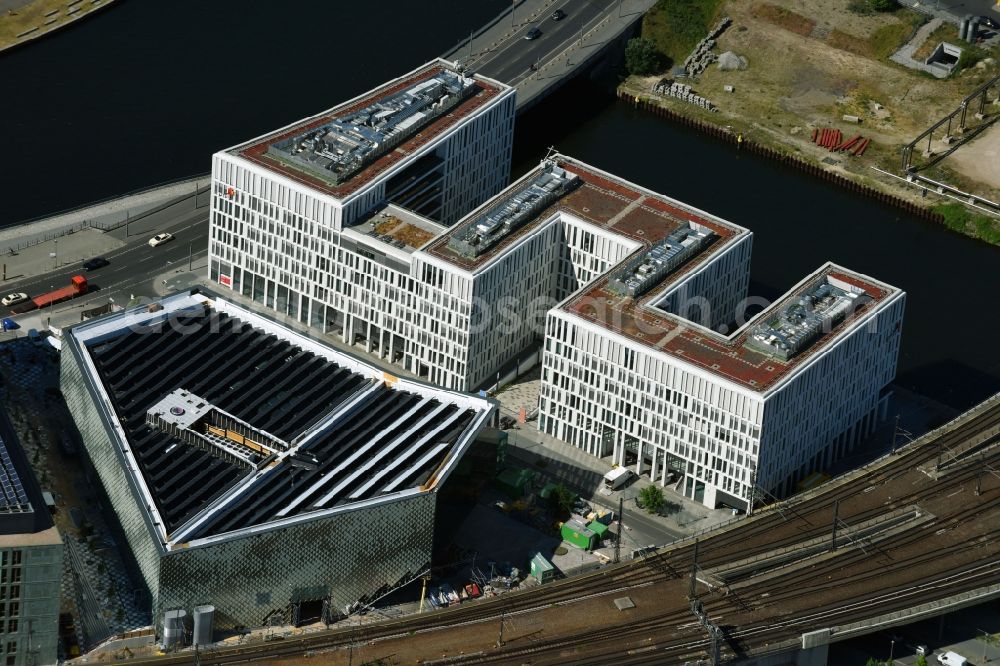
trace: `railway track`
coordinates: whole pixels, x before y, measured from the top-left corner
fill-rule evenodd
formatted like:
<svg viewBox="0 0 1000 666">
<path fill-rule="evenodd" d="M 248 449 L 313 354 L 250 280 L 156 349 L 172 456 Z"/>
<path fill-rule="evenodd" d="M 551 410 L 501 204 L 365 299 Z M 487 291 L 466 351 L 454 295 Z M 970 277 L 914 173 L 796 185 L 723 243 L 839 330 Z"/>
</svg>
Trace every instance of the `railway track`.
<svg viewBox="0 0 1000 666">
<path fill-rule="evenodd" d="M 236 664 L 269 657 L 301 655 L 308 652 L 333 651 L 358 643 L 375 644 L 446 630 L 459 631 L 507 617 L 525 616 L 603 596 L 625 596 L 631 591 L 666 583 L 683 590 L 677 606 L 668 602 L 658 616 L 613 626 L 582 629 L 525 645 L 509 645 L 482 653 L 450 658 L 440 663 L 501 663 L 515 660 L 535 664 L 573 662 L 638 664 L 704 658 L 710 644 L 683 597 L 693 558 L 694 542 L 685 542 L 638 560 L 538 588 L 472 604 L 355 628 L 343 628 L 269 645 L 240 646 L 200 654 L 203 664 Z M 1000 562 L 996 556 L 980 568 L 970 564 L 920 584 L 905 580 L 873 594 L 832 602 L 785 621 L 770 617 L 760 625 L 750 616 L 838 588 L 865 585 L 885 576 L 886 568 L 919 568 L 939 558 L 957 554 L 966 545 L 957 543 L 929 552 L 912 552 L 926 535 L 922 529 L 892 537 L 892 543 L 877 549 L 877 556 L 853 546 L 763 582 L 737 581 L 731 584 L 729 598 L 717 592 L 702 597 L 708 617 L 723 617 L 737 622 L 726 634 L 728 654 L 746 653 L 754 645 L 779 643 L 799 629 L 835 625 L 873 612 L 910 607 L 919 595 L 953 593 L 1000 580 Z M 803 499 L 790 501 L 699 541 L 699 567 L 711 567 L 794 545 L 830 533 L 834 502 L 850 504 L 865 496 L 864 488 L 886 485 L 939 457 L 939 452 L 956 448 L 1000 425 L 1000 401 L 936 438 L 925 437 L 874 467 Z M 940 479 L 896 496 L 886 505 L 859 507 L 842 519 L 857 524 L 895 508 L 935 500 L 973 482 L 983 463 L 1000 466 L 1000 449 L 953 465 Z M 935 517 L 934 529 L 955 529 L 985 512 L 1000 511 L 1000 480 L 984 478 L 981 502 Z M 189 653 L 144 661 L 161 664 L 191 663 Z M 990 530 L 981 535 L 986 544 L 996 542 L 1000 530 Z M 877 562 L 880 566 L 865 569 L 866 562 Z"/>
</svg>

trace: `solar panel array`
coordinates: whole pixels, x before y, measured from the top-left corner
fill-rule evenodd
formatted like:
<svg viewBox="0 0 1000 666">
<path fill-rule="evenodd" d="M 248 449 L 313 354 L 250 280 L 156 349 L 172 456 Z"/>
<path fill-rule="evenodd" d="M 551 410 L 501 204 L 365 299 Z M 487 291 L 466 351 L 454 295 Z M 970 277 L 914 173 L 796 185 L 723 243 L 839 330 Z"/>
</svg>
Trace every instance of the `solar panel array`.
<svg viewBox="0 0 1000 666">
<path fill-rule="evenodd" d="M 0 512 L 9 513 L 17 513 L 31 511 L 32 509 L 23 485 L 8 452 L 6 443 L 0 440 Z"/>
<path fill-rule="evenodd" d="M 89 349 L 168 532 L 187 521 L 246 475 L 247 469 L 187 444 L 146 423 L 146 412 L 175 388 L 182 387 L 243 420 L 288 442 L 371 381 L 238 319 L 213 311 L 210 316 L 200 313 L 178 316 L 158 332 L 133 330 L 110 340 L 93 344 Z"/>
<path fill-rule="evenodd" d="M 476 411 L 406 392 L 382 387 L 369 396 L 365 403 L 346 415 L 302 451 L 320 461 L 315 470 L 285 465 L 277 467 L 255 483 L 254 489 L 213 522 L 202 527 L 201 534 L 223 532 L 317 509 L 325 509 L 399 490 L 415 487 L 428 481 L 476 415 Z"/>
<path fill-rule="evenodd" d="M 146 423 L 146 412 L 174 389 L 182 388 L 250 425 L 289 442 L 354 399 L 351 409 L 306 443 L 296 456 L 310 464 L 298 464 L 290 458 L 269 469 L 221 510 L 207 516 L 185 540 L 234 530 L 309 511 L 323 509 L 421 485 L 433 476 L 476 416 L 478 410 L 391 388 L 230 316 L 211 311 L 179 315 L 159 332 L 132 330 L 112 339 L 93 343 L 89 349 L 168 533 L 185 523 L 253 471 L 183 441 Z"/>
</svg>

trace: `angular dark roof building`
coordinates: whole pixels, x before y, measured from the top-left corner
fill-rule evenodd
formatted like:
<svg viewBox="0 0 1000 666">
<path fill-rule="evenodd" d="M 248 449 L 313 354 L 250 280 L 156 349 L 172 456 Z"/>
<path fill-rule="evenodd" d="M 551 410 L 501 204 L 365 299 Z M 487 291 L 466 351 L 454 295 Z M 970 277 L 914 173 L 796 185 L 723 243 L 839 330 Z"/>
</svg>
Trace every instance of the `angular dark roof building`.
<svg viewBox="0 0 1000 666">
<path fill-rule="evenodd" d="M 91 459 L 121 519 L 122 526 L 152 596 L 157 625 L 167 611 L 215 605 L 217 626 L 260 625 L 276 612 L 291 620 L 303 603 L 319 602 L 331 613 L 420 575 L 429 564 L 436 491 L 493 412 L 487 399 L 437 389 L 390 375 L 211 294 L 191 292 L 174 295 L 156 304 L 75 326 L 65 334 L 61 380 Z"/>
</svg>

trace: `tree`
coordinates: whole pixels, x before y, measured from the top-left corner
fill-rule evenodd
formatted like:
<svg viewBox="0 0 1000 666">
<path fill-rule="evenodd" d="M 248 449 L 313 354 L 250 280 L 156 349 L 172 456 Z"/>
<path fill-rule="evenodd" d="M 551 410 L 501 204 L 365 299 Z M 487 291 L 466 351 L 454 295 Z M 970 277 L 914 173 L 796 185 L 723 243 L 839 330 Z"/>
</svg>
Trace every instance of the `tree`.
<svg viewBox="0 0 1000 666">
<path fill-rule="evenodd" d="M 661 57 L 653 41 L 645 38 L 632 38 L 627 42 L 625 50 L 625 62 L 626 68 L 630 74 L 643 75 L 653 74 L 660 69 Z"/>
<path fill-rule="evenodd" d="M 916 658 L 915 666 L 928 666 L 928 664 L 927 660 L 925 656 L 921 654 L 922 655 L 918 655 L 917 660 Z"/>
<path fill-rule="evenodd" d="M 661 488 L 653 484 L 651 484 L 642 489 L 639 494 L 639 498 L 643 506 L 648 513 L 658 513 L 663 506 L 665 500 L 663 492 Z"/>
<path fill-rule="evenodd" d="M 570 513 L 576 500 L 576 494 L 561 484 L 556 484 L 551 491 L 548 500 L 552 509 L 561 515 L 566 515 Z"/>
</svg>

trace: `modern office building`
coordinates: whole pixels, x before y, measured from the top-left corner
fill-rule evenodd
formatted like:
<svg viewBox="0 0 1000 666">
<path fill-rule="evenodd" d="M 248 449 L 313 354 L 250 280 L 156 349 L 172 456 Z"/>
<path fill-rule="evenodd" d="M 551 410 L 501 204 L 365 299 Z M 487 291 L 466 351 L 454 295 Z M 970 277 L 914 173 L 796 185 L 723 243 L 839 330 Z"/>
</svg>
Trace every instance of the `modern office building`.
<svg viewBox="0 0 1000 666">
<path fill-rule="evenodd" d="M 82 435 L 88 456 L 111 501 L 151 598 L 155 621 L 169 639 L 181 631 L 164 617 L 192 616 L 198 606 L 213 606 L 215 627 L 259 626 L 273 620 L 296 623 L 343 613 L 425 573 L 430 565 L 437 492 L 495 409 L 490 401 L 394 377 L 213 294 L 194 291 L 172 295 L 157 303 L 79 324 L 63 332 L 61 386 Z"/>
<path fill-rule="evenodd" d="M 401 294 L 412 290 L 406 267 L 413 246 L 433 237 L 477 205 L 499 192 L 509 181 L 516 90 L 504 84 L 478 75 L 465 75 L 449 62 L 438 60 L 332 109 L 214 155 L 209 252 L 210 279 L 240 292 L 280 314 L 325 329 L 336 327 L 368 340 L 378 336 L 384 302 L 402 302 Z M 389 203 L 406 213 L 372 219 L 372 210 Z M 396 345 L 405 354 L 403 336 Z"/>
<path fill-rule="evenodd" d="M 32 666 L 58 663 L 58 643 L 63 544 L 7 415 L 0 410 L 0 664 L 11 666 Z"/>
<path fill-rule="evenodd" d="M 350 227 L 341 228 L 333 244 L 314 257 L 305 251 L 327 236 L 307 237 L 295 270 L 318 270 L 321 297 L 308 320 L 313 326 L 447 388 L 467 391 L 496 385 L 499 371 L 545 339 L 538 427 L 547 433 L 621 465 L 634 457 L 637 469 L 703 503 L 744 508 L 754 493 L 786 494 L 808 473 L 822 469 L 873 429 L 895 372 L 905 295 L 898 289 L 832 264 L 823 266 L 748 323 L 745 315 L 753 234 L 746 229 L 561 155 L 551 155 L 531 172 L 448 227 L 392 204 L 381 206 Z M 240 291 L 283 312 L 286 304 L 243 286 Z M 228 274 L 213 273 L 212 279 L 236 289 Z"/>
</svg>

